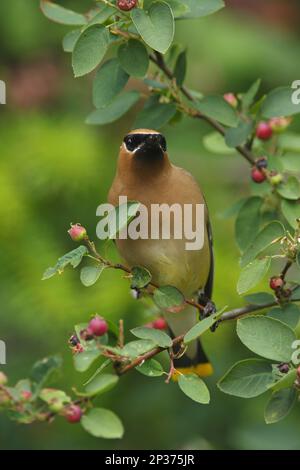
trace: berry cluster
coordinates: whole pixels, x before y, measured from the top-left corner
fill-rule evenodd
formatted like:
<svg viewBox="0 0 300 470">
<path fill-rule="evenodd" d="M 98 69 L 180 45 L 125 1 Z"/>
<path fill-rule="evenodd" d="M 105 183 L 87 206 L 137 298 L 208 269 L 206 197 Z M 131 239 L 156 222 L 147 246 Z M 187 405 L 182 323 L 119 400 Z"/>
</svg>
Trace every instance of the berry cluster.
<svg viewBox="0 0 300 470">
<path fill-rule="evenodd" d="M 78 337 L 75 333 L 69 339 L 69 344 L 71 345 L 73 353 L 79 353 L 84 351 L 84 348 L 80 342 L 80 340 L 87 341 L 93 340 L 96 337 L 100 337 L 107 333 L 108 329 L 108 325 L 106 321 L 98 315 L 94 315 L 96 316 L 92 317 L 86 328 L 80 331 L 80 339 Z"/>
<path fill-rule="evenodd" d="M 274 118 L 273 118 L 268 121 L 263 121 L 259 122 L 256 128 L 256 137 L 261 140 L 268 140 L 272 137 L 274 133 L 280 133 L 286 130 L 286 129 L 289 125 L 291 123 L 291 119 L 290 118 L 282 117 L 276 117 Z"/>
</svg>

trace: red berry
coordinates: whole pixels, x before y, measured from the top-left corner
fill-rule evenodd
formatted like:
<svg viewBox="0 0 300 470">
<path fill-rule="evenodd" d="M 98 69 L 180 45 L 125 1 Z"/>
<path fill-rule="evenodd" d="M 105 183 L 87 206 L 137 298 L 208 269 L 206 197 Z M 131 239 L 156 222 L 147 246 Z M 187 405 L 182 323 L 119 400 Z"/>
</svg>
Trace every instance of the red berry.
<svg viewBox="0 0 300 470">
<path fill-rule="evenodd" d="M 273 131 L 269 123 L 264 121 L 261 121 L 258 125 L 256 129 L 256 137 L 262 140 L 266 140 L 270 139 L 273 133 Z"/>
<path fill-rule="evenodd" d="M 82 416 L 82 412 L 81 408 L 77 405 L 70 405 L 65 411 L 65 416 L 68 422 L 72 423 L 76 423 L 80 421 Z"/>
<path fill-rule="evenodd" d="M 137 4 L 137 0 L 117 0 L 117 6 L 120 10 L 127 11 L 128 11 L 134 8 Z"/>
<path fill-rule="evenodd" d="M 87 233 L 86 229 L 79 224 L 73 224 L 75 225 L 71 225 L 71 227 L 68 231 L 69 234 L 73 241 L 80 241 L 86 238 L 87 234 Z"/>
<path fill-rule="evenodd" d="M 97 315 L 89 321 L 88 329 L 93 335 L 98 336 L 103 336 L 108 330 L 108 326 L 106 321 L 102 318 Z"/>
<path fill-rule="evenodd" d="M 261 183 L 265 181 L 266 180 L 266 176 L 264 172 L 259 169 L 255 167 L 254 167 L 251 172 L 251 176 L 253 181 L 256 183 Z"/>
<path fill-rule="evenodd" d="M 233 93 L 227 93 L 223 95 L 224 100 L 234 108 L 237 108 L 238 104 L 238 101 L 236 97 Z"/>
<path fill-rule="evenodd" d="M 23 390 L 21 393 L 22 399 L 25 401 L 30 400 L 32 396 L 32 392 L 27 390 Z"/>
<path fill-rule="evenodd" d="M 167 323 L 164 318 L 160 317 L 158 318 L 152 322 L 152 327 L 156 329 L 163 330 L 167 329 L 168 326 Z"/>
<path fill-rule="evenodd" d="M 270 287 L 272 290 L 276 290 L 282 288 L 284 284 L 284 282 L 282 278 L 277 276 L 275 276 L 271 278 L 269 282 Z"/>
</svg>

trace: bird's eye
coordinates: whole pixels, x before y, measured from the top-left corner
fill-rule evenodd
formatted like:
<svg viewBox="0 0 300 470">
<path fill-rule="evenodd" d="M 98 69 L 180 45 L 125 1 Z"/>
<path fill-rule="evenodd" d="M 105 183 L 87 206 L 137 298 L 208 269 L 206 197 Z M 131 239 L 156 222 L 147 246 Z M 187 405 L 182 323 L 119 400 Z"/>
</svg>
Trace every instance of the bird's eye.
<svg viewBox="0 0 300 470">
<path fill-rule="evenodd" d="M 132 151 L 134 150 L 136 145 L 133 138 L 129 136 L 126 136 L 124 139 L 125 144 L 127 148 L 127 150 Z"/>
</svg>

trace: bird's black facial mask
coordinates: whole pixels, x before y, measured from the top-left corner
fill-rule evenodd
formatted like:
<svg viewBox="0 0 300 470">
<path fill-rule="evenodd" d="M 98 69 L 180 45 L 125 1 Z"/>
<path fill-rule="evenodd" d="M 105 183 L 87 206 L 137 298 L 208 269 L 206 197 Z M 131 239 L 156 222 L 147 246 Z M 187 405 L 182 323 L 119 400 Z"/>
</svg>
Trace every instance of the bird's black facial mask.
<svg viewBox="0 0 300 470">
<path fill-rule="evenodd" d="M 148 134 L 136 133 L 138 134 L 129 134 L 124 138 L 124 142 L 126 147 L 128 151 L 133 152 L 135 157 L 142 158 L 153 159 L 162 158 L 166 149 L 166 141 L 165 137 L 161 134 L 150 133 Z"/>
</svg>

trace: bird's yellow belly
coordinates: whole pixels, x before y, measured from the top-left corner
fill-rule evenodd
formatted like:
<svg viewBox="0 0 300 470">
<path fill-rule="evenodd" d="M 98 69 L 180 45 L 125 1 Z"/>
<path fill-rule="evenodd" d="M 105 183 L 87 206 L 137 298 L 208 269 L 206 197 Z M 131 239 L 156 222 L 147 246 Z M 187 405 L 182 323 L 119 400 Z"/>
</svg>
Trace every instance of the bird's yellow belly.
<svg viewBox="0 0 300 470">
<path fill-rule="evenodd" d="M 140 239 L 136 240 L 117 240 L 117 245 L 121 255 L 125 260 L 129 266 L 141 265 L 147 268 L 152 274 L 153 281 L 159 285 L 172 285 L 178 288 L 185 296 L 189 296 L 205 285 L 209 274 L 210 258 L 209 250 L 207 246 L 208 242 L 206 236 L 204 245 L 201 250 L 185 250 L 185 240 L 144 240 Z"/>
</svg>

